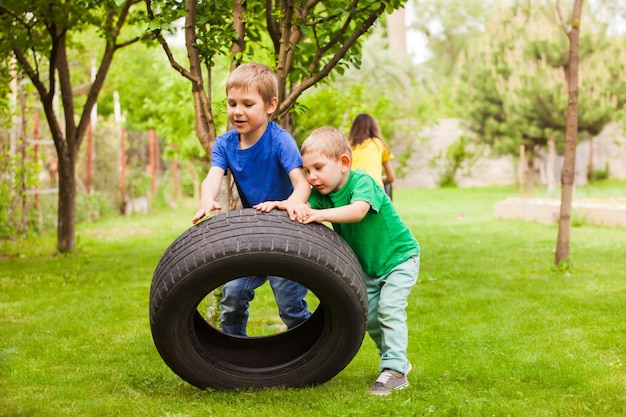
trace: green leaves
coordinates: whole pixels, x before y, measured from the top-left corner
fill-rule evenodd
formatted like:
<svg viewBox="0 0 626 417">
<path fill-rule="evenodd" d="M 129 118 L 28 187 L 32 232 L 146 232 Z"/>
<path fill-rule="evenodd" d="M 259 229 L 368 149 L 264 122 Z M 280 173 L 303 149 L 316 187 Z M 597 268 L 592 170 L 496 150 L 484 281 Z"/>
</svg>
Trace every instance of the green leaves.
<svg viewBox="0 0 626 417">
<path fill-rule="evenodd" d="M 550 137 L 560 142 L 564 139 L 565 117 L 568 101 L 565 73 L 569 65 L 569 42 L 550 7 L 544 9 L 539 6 L 539 2 L 532 2 L 528 9 L 503 9 L 496 14 L 482 40 L 471 48 L 457 68 L 462 81 L 460 99 L 469 110 L 471 128 L 477 139 L 489 145 L 498 153 L 517 153 L 520 144 L 544 146 Z M 617 109 L 619 82 L 626 75 L 622 67 L 613 63 L 626 61 L 620 47 L 607 37 L 601 24 L 591 24 L 585 25 L 591 29 L 581 34 L 579 79 L 579 130 L 595 135 L 613 118 Z"/>
</svg>

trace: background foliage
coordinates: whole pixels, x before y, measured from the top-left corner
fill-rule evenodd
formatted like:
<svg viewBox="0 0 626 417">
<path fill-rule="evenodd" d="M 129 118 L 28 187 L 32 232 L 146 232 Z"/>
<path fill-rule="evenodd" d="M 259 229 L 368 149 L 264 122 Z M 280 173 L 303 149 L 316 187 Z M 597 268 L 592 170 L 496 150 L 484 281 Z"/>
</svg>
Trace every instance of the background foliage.
<svg viewBox="0 0 626 417">
<path fill-rule="evenodd" d="M 549 137 L 556 138 L 558 150 L 563 132 L 565 98 L 563 70 L 564 36 L 556 24 L 553 4 L 547 1 L 517 2 L 493 1 L 420 0 L 411 2 L 406 10 L 411 28 L 426 36 L 428 52 L 418 60 L 407 57 L 399 60 L 390 50 L 384 21 L 370 32 L 358 55 L 322 84 L 305 92 L 294 107 L 293 135 L 300 143 L 313 128 L 329 123 L 347 133 L 352 119 L 360 112 L 372 113 L 379 121 L 385 138 L 396 150 L 396 163 L 400 176 L 412 169 L 405 164 L 411 152 L 418 152 L 423 140 L 419 132 L 445 116 L 467 120 L 467 135 L 431 161 L 432 168 L 441 174 L 439 184 L 454 185 L 456 173 L 471 169 L 471 160 L 485 151 L 516 156 L 520 144 L 543 146 Z M 78 184 L 78 199 L 99 212 L 77 210 L 81 220 L 119 212 L 120 205 L 118 165 L 119 125 L 114 119 L 114 92 L 119 94 L 124 126 L 129 136 L 129 146 L 136 149 L 127 163 L 131 172 L 127 182 L 134 194 L 145 195 L 146 181 L 144 169 L 148 129 L 154 129 L 159 140 L 160 158 L 159 186 L 152 205 L 171 204 L 174 197 L 173 163 L 179 164 L 180 191 L 192 197 L 208 165 L 207 155 L 197 138 L 189 83 L 171 68 L 161 49 L 154 43 L 136 43 L 118 51 L 98 100 L 98 124 L 94 133 L 96 142 L 95 195 L 89 197 Z M 611 21 L 625 12 L 612 2 L 593 2 L 583 15 L 583 61 L 581 69 L 581 130 L 593 136 L 609 121 L 624 119 L 626 100 L 626 38 Z M 226 40 L 233 36 L 228 22 L 217 19 L 228 11 L 207 3 L 202 6 L 218 8 L 202 16 L 201 47 L 220 54 L 208 55 L 212 68 L 212 108 L 217 132 L 226 131 L 224 86 L 229 60 Z M 84 100 L 93 62 L 97 59 L 97 31 L 85 30 L 71 37 L 69 52 L 79 101 Z M 263 9 L 253 1 L 248 9 L 250 40 L 239 58 L 270 60 L 274 52 L 264 35 Z M 166 32 L 180 30 L 178 19 L 185 13 L 180 3 L 156 2 L 152 4 L 167 12 L 148 26 L 138 12 L 128 25 L 129 34 L 141 34 L 159 27 Z M 12 215 L 6 215 L 5 237 L 18 232 L 21 217 L 14 181 L 17 166 L 5 158 L 3 164 L 8 176 L 2 176 L 2 186 L 16 194 L 3 198 Z M 22 83 L 27 121 L 38 110 L 32 86 Z M 187 54 L 178 36 L 168 37 L 175 57 L 183 62 Z M 78 178 L 85 183 L 86 151 L 83 145 L 77 163 Z M 25 162 L 29 177 L 37 178 L 46 163 Z M 32 227 L 54 228 L 54 221 L 38 222 L 38 214 L 27 212 Z M 1 114 L 7 127 L 12 116 L 20 111 L 4 106 Z M 0 133 L 2 150 L 9 152 L 9 129 Z M 0 97 L 8 105 L 8 80 Z M 2 60 L 2 74 L 8 77 L 8 61 Z M 50 138 L 48 128 L 42 123 L 41 136 Z M 596 173 L 603 173 L 604 167 L 596 167 Z M 29 124 L 26 136 L 33 130 Z"/>
</svg>

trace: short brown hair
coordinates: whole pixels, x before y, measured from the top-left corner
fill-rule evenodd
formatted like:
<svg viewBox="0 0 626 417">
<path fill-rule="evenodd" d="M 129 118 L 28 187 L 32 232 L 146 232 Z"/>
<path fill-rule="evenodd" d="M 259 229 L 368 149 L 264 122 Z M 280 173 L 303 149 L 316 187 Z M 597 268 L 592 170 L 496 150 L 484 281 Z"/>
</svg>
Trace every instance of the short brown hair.
<svg viewBox="0 0 626 417">
<path fill-rule="evenodd" d="M 337 129 L 330 126 L 323 126 L 313 131 L 302 144 L 301 149 L 301 154 L 304 155 L 310 153 L 317 152 L 333 160 L 339 160 L 343 154 L 345 154 L 351 157 L 351 150 L 350 145 L 344 134 Z"/>
<path fill-rule="evenodd" d="M 263 64 L 255 62 L 252 62 L 240 65 L 230 73 L 226 85 L 226 94 L 231 89 L 235 88 L 248 89 L 252 89 L 258 92 L 266 105 L 271 103 L 272 99 L 278 96 L 278 89 L 276 76 L 272 70 L 267 66 Z"/>
</svg>

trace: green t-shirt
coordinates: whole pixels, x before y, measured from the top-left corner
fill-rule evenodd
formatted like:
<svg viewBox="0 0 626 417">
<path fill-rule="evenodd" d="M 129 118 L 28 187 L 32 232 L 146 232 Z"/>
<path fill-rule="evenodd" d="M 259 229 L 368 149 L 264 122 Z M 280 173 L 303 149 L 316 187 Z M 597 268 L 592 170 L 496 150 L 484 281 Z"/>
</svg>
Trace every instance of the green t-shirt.
<svg viewBox="0 0 626 417">
<path fill-rule="evenodd" d="M 356 201 L 364 201 L 370 204 L 370 209 L 366 215 L 359 223 L 333 223 L 333 229 L 349 244 L 359 260 L 362 267 L 366 274 L 373 277 L 379 277 L 389 272 L 392 268 L 414 256 L 419 256 L 420 248 L 417 241 L 397 212 L 391 201 L 382 188 L 373 178 L 358 168 L 351 172 L 348 180 L 342 188 L 327 195 L 323 195 L 316 190 L 312 188 L 309 203 L 313 209 L 324 209 L 348 205 Z"/>
</svg>

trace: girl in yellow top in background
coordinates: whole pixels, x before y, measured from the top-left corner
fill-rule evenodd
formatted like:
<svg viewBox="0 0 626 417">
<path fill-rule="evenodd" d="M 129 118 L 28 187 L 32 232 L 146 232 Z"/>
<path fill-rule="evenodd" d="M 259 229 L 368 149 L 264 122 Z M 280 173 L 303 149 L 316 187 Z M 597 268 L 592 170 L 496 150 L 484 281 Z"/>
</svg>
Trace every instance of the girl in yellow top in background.
<svg viewBox="0 0 626 417">
<path fill-rule="evenodd" d="M 395 173 L 391 163 L 393 156 L 387 144 L 382 138 L 379 127 L 374 117 L 368 114 L 359 114 L 354 120 L 349 135 L 349 140 L 352 151 L 352 169 L 362 169 L 374 178 L 385 190 L 391 199 L 391 185 L 395 179 Z"/>
</svg>

